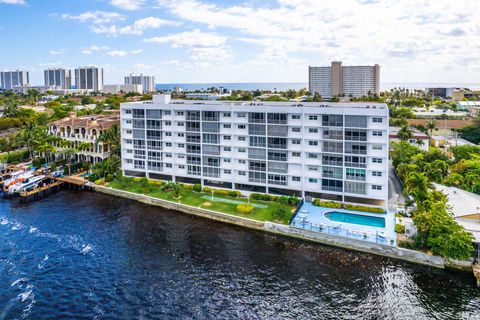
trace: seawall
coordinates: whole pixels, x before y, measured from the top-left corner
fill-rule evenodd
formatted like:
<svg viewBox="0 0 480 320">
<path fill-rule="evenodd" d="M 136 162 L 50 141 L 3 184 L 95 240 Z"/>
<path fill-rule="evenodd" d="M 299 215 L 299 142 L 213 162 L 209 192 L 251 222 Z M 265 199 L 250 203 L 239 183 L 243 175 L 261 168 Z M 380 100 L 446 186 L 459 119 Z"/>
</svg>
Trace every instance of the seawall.
<svg viewBox="0 0 480 320">
<path fill-rule="evenodd" d="M 361 241 L 348 238 L 344 238 L 297 228 L 271 222 L 264 222 L 222 213 L 206 209 L 185 205 L 148 196 L 92 184 L 92 188 L 96 191 L 124 198 L 138 201 L 147 204 L 161 207 L 182 212 L 188 214 L 221 222 L 291 238 L 332 246 L 406 261 L 410 262 L 444 269 L 447 265 L 451 268 L 456 266 L 450 262 L 446 262 L 444 258 L 437 256 L 433 256 L 422 252 Z M 462 266 L 468 268 L 465 261 Z"/>
</svg>

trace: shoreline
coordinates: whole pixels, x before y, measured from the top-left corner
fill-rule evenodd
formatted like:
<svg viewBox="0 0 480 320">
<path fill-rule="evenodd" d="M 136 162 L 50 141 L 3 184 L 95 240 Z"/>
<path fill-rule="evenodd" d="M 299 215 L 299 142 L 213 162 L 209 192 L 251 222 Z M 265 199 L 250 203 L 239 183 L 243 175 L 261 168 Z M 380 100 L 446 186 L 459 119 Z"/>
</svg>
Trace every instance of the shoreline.
<svg viewBox="0 0 480 320">
<path fill-rule="evenodd" d="M 456 271 L 467 272 L 472 272 L 473 268 L 472 263 L 464 261 L 449 261 L 439 256 L 433 256 L 422 252 L 396 247 L 387 246 L 348 238 L 344 238 L 321 233 L 314 232 L 268 221 L 260 221 L 228 214 L 169 201 L 131 192 L 98 185 L 90 184 L 91 188 L 95 191 L 136 201 L 150 205 L 157 206 L 195 216 L 258 231 L 308 242 L 331 246 L 354 251 L 381 256 L 442 269 L 452 269 Z"/>
</svg>

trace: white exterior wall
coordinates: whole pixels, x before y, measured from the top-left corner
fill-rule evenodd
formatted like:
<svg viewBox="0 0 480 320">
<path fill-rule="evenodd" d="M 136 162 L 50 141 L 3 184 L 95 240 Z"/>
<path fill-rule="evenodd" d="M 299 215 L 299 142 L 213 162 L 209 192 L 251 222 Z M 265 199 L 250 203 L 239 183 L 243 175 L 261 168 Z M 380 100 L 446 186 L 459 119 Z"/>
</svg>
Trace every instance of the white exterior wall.
<svg viewBox="0 0 480 320">
<path fill-rule="evenodd" d="M 318 93 L 325 98 L 332 98 L 332 74 L 331 67 L 309 67 L 309 91 L 311 95 Z"/>
<path fill-rule="evenodd" d="M 0 72 L 0 88 L 2 89 L 9 90 L 13 89 L 17 86 L 25 86 L 29 85 L 29 72 L 27 71 L 16 70 L 12 71 L 4 71 Z"/>
<path fill-rule="evenodd" d="M 332 103 L 320 106 L 320 103 L 305 103 L 301 105 L 293 105 L 289 103 L 247 103 L 177 101 L 169 102 L 169 96 L 155 96 L 153 101 L 121 103 L 122 167 L 125 175 L 146 175 L 151 178 L 156 174 L 171 176 L 173 180 L 181 178 L 193 178 L 204 184 L 215 182 L 232 183 L 232 187 L 244 191 L 238 184 L 242 184 L 264 188 L 266 193 L 277 193 L 279 188 L 287 194 L 309 195 L 336 196 L 338 200 L 354 196 L 362 201 L 346 200 L 350 202 L 359 202 L 371 200 L 386 206 L 388 197 L 388 110 L 385 104 L 365 103 Z M 257 125 L 249 120 L 249 113 L 262 113 L 268 122 L 268 113 L 286 116 L 286 123 L 264 123 L 266 130 L 265 139 L 268 146 L 268 138 L 277 138 L 284 139 L 285 144 L 271 144 L 269 148 L 250 146 L 250 137 L 256 136 L 250 131 Z M 347 170 L 356 169 L 364 170 L 364 180 L 360 185 L 366 189 L 359 193 L 348 191 L 346 185 L 356 181 L 351 177 L 347 177 Z M 159 141 L 161 150 L 155 150 L 149 147 L 145 137 L 150 132 L 160 131 L 161 136 Z M 161 110 L 161 119 L 156 119 L 161 128 L 157 130 L 148 129 L 146 120 L 153 119 L 147 112 L 160 112 L 151 110 Z M 365 134 L 366 141 L 344 140 L 345 134 L 353 130 L 358 130 Z M 200 156 L 198 175 L 192 174 L 194 165 L 188 163 L 187 156 Z M 260 161 L 249 156 L 250 149 L 264 150 L 267 158 Z M 262 172 L 248 169 L 251 161 L 265 163 L 266 171 Z M 347 149 L 350 144 L 365 146 L 364 154 L 353 154 Z M 327 125 L 322 116 L 339 116 L 339 126 Z M 358 116 L 365 121 L 365 127 L 352 127 L 351 116 Z M 286 154 L 285 161 L 278 161 L 268 157 L 268 151 Z M 218 112 L 218 121 L 211 122 L 203 117 L 205 111 Z M 332 167 L 339 171 L 336 179 L 331 179 L 323 170 Z M 200 135 L 199 143 L 189 143 L 187 137 L 189 132 Z M 204 134 L 218 134 L 218 143 L 209 144 Z M 187 122 L 198 123 L 200 132 L 187 131 Z M 345 163 L 348 157 L 361 157 L 365 159 L 365 164 L 351 162 Z M 329 155 L 338 158 L 337 165 L 329 165 L 323 157 Z M 204 157 L 214 158 L 219 161 L 218 167 L 208 166 Z M 200 119 L 196 121 L 187 119 L 188 112 L 200 112 Z M 209 123 L 219 126 L 219 133 L 205 132 Z M 323 185 L 330 180 L 337 180 L 341 187 L 333 188 Z M 189 146 L 199 146 L 201 153 L 197 155 L 187 151 Z M 209 146 L 218 147 L 219 155 L 207 155 Z M 218 168 L 218 176 L 211 177 L 205 172 L 211 168 Z M 283 173 L 276 172 L 272 166 L 287 166 Z M 257 180 L 249 174 L 265 174 L 265 179 Z M 325 144 L 336 142 L 338 148 L 334 150 Z M 268 134 L 268 129 L 281 131 L 279 135 Z M 329 136 L 329 130 L 338 130 L 338 136 Z M 135 143 L 145 143 L 145 149 L 135 147 Z M 159 164 L 159 170 L 154 170 L 153 164 Z M 275 178 L 286 180 L 276 183 Z M 143 111 L 145 115 L 134 114 Z M 354 125 L 363 125 L 354 121 Z M 141 128 L 142 119 L 145 127 Z"/>
<path fill-rule="evenodd" d="M 376 82 L 375 75 L 375 66 L 343 66 L 342 69 L 342 80 L 343 94 L 346 96 L 350 96 L 356 97 L 367 96 L 370 91 L 371 96 L 377 93 L 375 82 Z"/>
<path fill-rule="evenodd" d="M 124 81 L 125 85 L 142 85 L 143 91 L 144 93 L 152 92 L 156 91 L 155 84 L 155 78 L 152 76 L 146 76 L 142 75 L 136 76 L 132 74 L 124 77 Z"/>
</svg>

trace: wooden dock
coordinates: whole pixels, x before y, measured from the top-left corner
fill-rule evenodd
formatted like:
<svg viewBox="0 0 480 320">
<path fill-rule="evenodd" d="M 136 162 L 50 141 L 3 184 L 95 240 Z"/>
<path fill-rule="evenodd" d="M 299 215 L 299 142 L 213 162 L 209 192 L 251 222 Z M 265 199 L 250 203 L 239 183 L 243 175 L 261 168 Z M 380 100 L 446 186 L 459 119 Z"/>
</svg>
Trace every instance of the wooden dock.
<svg viewBox="0 0 480 320">
<path fill-rule="evenodd" d="M 56 181 L 34 189 L 33 190 L 20 192 L 20 196 L 22 201 L 27 201 L 31 199 L 35 200 L 52 193 L 52 192 L 57 191 L 60 189 L 61 182 Z"/>
</svg>

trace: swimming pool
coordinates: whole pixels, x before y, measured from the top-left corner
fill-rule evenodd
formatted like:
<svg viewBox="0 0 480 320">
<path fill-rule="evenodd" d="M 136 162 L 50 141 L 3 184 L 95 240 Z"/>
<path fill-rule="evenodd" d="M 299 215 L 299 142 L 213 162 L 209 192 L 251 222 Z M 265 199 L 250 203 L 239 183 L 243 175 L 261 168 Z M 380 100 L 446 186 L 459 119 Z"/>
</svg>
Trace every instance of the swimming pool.
<svg viewBox="0 0 480 320">
<path fill-rule="evenodd" d="M 363 215 L 347 213 L 345 212 L 332 211 L 325 213 L 325 217 L 333 221 L 341 222 L 360 225 L 368 226 L 372 227 L 385 228 L 385 219 L 380 217 L 365 216 Z"/>
</svg>

